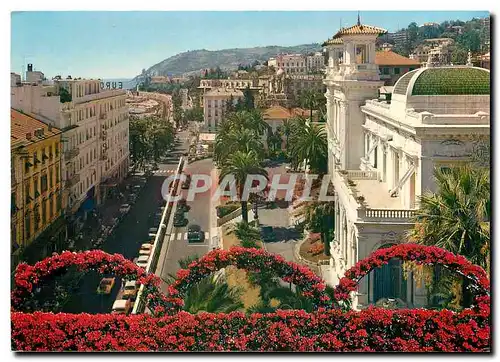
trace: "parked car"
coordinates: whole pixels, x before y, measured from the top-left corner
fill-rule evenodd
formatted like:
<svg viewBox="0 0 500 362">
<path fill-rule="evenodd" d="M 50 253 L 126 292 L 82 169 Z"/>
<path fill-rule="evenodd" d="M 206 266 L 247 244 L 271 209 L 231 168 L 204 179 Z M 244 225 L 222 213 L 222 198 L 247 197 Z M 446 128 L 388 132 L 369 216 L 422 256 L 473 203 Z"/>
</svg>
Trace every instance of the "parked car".
<svg viewBox="0 0 500 362">
<path fill-rule="evenodd" d="M 120 213 L 125 214 L 129 212 L 131 208 L 131 205 L 129 204 L 122 204 L 119 209 Z"/>
<path fill-rule="evenodd" d="M 149 243 L 143 243 L 141 246 L 140 250 L 146 250 L 151 251 L 153 247 L 153 245 Z"/>
<path fill-rule="evenodd" d="M 194 242 L 203 242 L 204 240 L 204 232 L 202 231 L 200 226 L 195 224 L 191 224 L 188 228 L 188 241 L 189 243 Z"/>
<path fill-rule="evenodd" d="M 150 256 L 151 252 L 151 249 L 142 249 L 142 247 L 139 251 L 139 255 L 141 256 L 146 255 L 146 256 Z"/>
<path fill-rule="evenodd" d="M 182 198 L 184 199 L 179 200 L 177 204 L 177 209 L 179 210 L 183 210 L 185 212 L 189 211 L 191 206 L 187 205 L 186 199 Z"/>
<path fill-rule="evenodd" d="M 115 278 L 113 277 L 109 278 L 104 278 L 101 280 L 99 285 L 97 289 L 97 293 L 100 294 L 110 294 L 115 283 Z"/>
<path fill-rule="evenodd" d="M 185 217 L 184 214 L 185 213 L 181 210 L 177 210 L 177 211 L 174 216 L 174 220 L 173 222 L 175 227 L 182 227 L 187 225 L 188 221 Z"/>
<path fill-rule="evenodd" d="M 149 260 L 149 255 L 140 255 L 135 263 L 138 266 L 144 268 L 146 268 L 147 264 Z"/>
<path fill-rule="evenodd" d="M 130 280 L 132 281 L 127 281 L 123 289 L 123 293 L 122 298 L 125 299 L 135 300 L 137 295 L 138 288 L 137 286 L 137 282 L 134 280 Z"/>
<path fill-rule="evenodd" d="M 133 193 L 131 193 L 130 195 L 129 193 L 127 200 L 129 204 L 135 204 L 135 203 L 137 200 L 137 195 Z"/>
<path fill-rule="evenodd" d="M 276 236 L 274 232 L 273 227 L 269 226 L 262 226 L 260 232 L 261 230 L 261 238 L 263 242 L 272 242 L 276 241 Z"/>
<path fill-rule="evenodd" d="M 112 307 L 112 314 L 129 314 L 132 308 L 132 302 L 128 299 L 120 299 L 115 301 Z"/>
<path fill-rule="evenodd" d="M 148 231 L 148 236 L 151 237 L 156 237 L 157 231 L 158 233 L 158 228 L 154 227 L 151 227 Z"/>
<path fill-rule="evenodd" d="M 188 174 L 187 173 L 185 181 L 182 184 L 181 188 L 184 189 L 188 189 L 190 185 L 191 181 L 191 176 L 192 175 Z"/>
</svg>

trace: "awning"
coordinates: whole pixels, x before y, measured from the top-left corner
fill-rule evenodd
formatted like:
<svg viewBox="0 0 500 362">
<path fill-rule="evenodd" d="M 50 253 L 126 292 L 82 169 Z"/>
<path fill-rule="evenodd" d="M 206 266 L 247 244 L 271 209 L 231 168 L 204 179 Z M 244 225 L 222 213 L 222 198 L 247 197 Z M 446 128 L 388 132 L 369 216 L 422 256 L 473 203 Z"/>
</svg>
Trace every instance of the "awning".
<svg viewBox="0 0 500 362">
<path fill-rule="evenodd" d="M 83 203 L 81 207 L 82 210 L 87 211 L 94 209 L 94 207 L 95 203 L 93 198 L 89 197 Z"/>
</svg>

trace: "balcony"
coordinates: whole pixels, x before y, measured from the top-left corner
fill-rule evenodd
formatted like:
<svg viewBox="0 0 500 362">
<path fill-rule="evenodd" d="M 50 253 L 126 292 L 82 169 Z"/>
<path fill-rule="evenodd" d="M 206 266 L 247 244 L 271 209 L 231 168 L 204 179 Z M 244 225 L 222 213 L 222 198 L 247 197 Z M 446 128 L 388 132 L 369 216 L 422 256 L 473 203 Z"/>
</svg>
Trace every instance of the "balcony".
<svg viewBox="0 0 500 362">
<path fill-rule="evenodd" d="M 73 149 L 66 151 L 65 150 L 64 157 L 65 161 L 69 161 L 79 155 L 79 149 L 78 147 L 74 147 Z"/>
<path fill-rule="evenodd" d="M 69 188 L 77 184 L 80 180 L 80 176 L 79 174 L 75 174 L 70 177 L 70 178 L 66 180 L 65 185 L 66 188 Z"/>
<path fill-rule="evenodd" d="M 103 141 L 105 141 L 107 138 L 107 132 L 106 130 L 102 130 L 100 135 L 100 139 Z"/>
<path fill-rule="evenodd" d="M 103 161 L 107 160 L 108 159 L 108 155 L 106 153 L 102 153 L 100 157 L 100 160 Z"/>
<path fill-rule="evenodd" d="M 338 192 L 344 194 L 348 199 L 348 205 L 344 205 L 352 210 L 355 210 L 358 222 L 367 222 L 394 223 L 398 224 L 413 223 L 412 218 L 415 214 L 415 209 L 402 209 L 402 202 L 400 197 L 391 197 L 389 191 L 388 185 L 384 182 L 379 181 L 378 171 L 346 170 L 336 171 L 335 178 L 341 183 Z"/>
</svg>

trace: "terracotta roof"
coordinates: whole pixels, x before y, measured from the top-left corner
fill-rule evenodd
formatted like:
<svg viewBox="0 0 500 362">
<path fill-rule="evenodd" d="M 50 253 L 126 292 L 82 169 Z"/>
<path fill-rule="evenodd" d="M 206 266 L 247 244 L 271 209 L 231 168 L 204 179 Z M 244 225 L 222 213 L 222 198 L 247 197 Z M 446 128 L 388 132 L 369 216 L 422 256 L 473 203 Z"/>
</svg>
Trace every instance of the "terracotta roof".
<svg viewBox="0 0 500 362">
<path fill-rule="evenodd" d="M 420 63 L 417 61 L 403 56 L 399 54 L 395 53 L 391 51 L 377 51 L 375 55 L 375 64 L 384 66 L 391 65 L 409 65 L 420 66 Z"/>
<path fill-rule="evenodd" d="M 292 115 L 290 111 L 284 107 L 280 106 L 271 106 L 270 108 L 266 109 L 263 115 L 264 120 L 269 119 L 287 119 L 292 117 Z"/>
<path fill-rule="evenodd" d="M 48 138 L 61 133 L 59 129 L 52 127 L 51 131 L 48 130 L 48 125 L 28 115 L 22 113 L 14 109 L 11 109 L 11 146 L 22 142 L 27 143 L 34 143 L 40 140 Z M 35 137 L 35 130 L 40 129 L 41 127 L 44 131 L 43 136 L 39 137 Z M 27 132 L 31 134 L 31 141 L 26 138 Z"/>
<path fill-rule="evenodd" d="M 269 119 L 287 119 L 292 118 L 296 116 L 309 117 L 310 115 L 310 111 L 306 109 L 298 108 L 287 109 L 287 108 L 280 106 L 271 106 L 270 108 L 266 109 L 263 115 L 264 120 Z M 313 115 L 317 112 L 313 111 Z"/>
<path fill-rule="evenodd" d="M 334 38 L 332 37 L 325 41 L 322 45 L 324 48 L 324 46 L 333 45 L 338 45 L 343 44 L 343 40 L 340 38 Z"/>
<path fill-rule="evenodd" d="M 295 116 L 300 116 L 308 118 L 310 117 L 310 110 L 299 108 L 293 108 L 291 111 L 292 115 Z M 315 110 L 313 110 L 313 117 L 314 119 L 314 115 L 318 112 Z"/>
<path fill-rule="evenodd" d="M 366 35 L 370 34 L 374 35 L 378 35 L 387 33 L 387 30 L 381 28 L 368 25 L 361 24 L 357 24 L 347 28 L 342 28 L 334 35 L 333 39 L 346 35 Z"/>
</svg>

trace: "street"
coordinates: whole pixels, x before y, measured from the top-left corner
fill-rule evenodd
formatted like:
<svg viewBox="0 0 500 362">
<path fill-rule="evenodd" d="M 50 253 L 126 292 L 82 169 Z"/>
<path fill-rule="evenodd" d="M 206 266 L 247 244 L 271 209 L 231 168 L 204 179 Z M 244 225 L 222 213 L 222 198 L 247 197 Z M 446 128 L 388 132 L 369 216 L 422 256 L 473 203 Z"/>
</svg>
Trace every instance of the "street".
<svg viewBox="0 0 500 362">
<path fill-rule="evenodd" d="M 173 227 L 171 234 L 165 237 L 170 239 L 165 241 L 166 245 L 168 241 L 168 247 L 165 259 L 159 261 L 157 272 L 163 280 L 169 276 L 175 275 L 179 267 L 178 260 L 189 256 L 196 256 L 201 257 L 211 249 L 210 243 L 215 232 L 211 230 L 211 219 L 210 215 L 211 201 L 211 190 L 205 192 L 196 194 L 194 200 L 186 203 L 190 206 L 190 210 L 186 214 L 189 224 L 183 227 Z M 214 166 L 211 159 L 207 159 L 196 161 L 187 165 L 184 171 L 187 174 L 202 174 L 209 175 Z M 205 239 L 203 243 L 188 243 L 187 236 L 187 227 L 192 224 L 197 224 L 205 234 Z M 183 197 L 187 197 L 188 190 L 182 190 Z M 201 181 L 199 181 L 199 186 L 202 186 Z"/>
<path fill-rule="evenodd" d="M 188 150 L 190 137 L 189 131 L 178 132 L 178 141 L 174 150 L 169 158 L 158 164 L 159 168 L 147 183 L 129 212 L 118 225 L 113 233 L 102 246 L 101 250 L 111 254 L 117 253 L 121 254 L 126 258 L 132 260 L 138 256 L 138 251 L 142 243 L 148 242 L 148 228 L 153 227 L 158 227 L 158 225 L 153 225 L 154 215 L 165 202 L 162 197 L 161 190 L 165 178 L 176 169 L 180 156 Z M 120 288 L 121 280 L 117 277 L 112 291 L 109 295 L 97 294 L 96 291 L 101 278 L 96 272 L 89 272 L 82 280 L 78 291 L 72 294 L 71 298 L 63 308 L 63 312 L 74 313 L 109 313 Z"/>
</svg>

